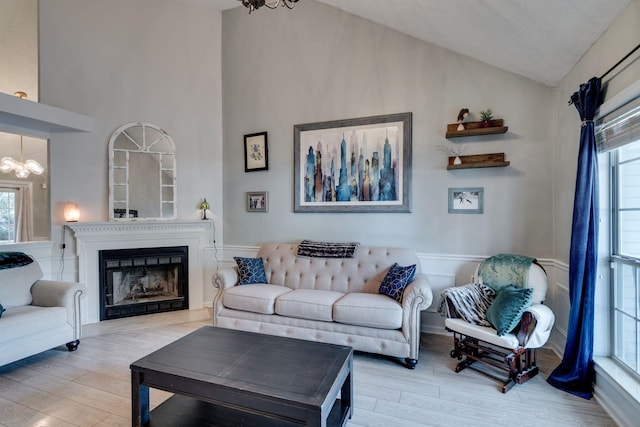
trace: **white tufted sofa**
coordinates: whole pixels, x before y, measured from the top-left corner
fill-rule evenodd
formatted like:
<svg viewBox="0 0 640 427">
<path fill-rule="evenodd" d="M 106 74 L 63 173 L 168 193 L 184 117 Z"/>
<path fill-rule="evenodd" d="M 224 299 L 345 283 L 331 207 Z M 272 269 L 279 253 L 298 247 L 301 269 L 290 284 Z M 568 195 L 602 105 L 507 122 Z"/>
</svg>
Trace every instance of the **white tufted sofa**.
<svg viewBox="0 0 640 427">
<path fill-rule="evenodd" d="M 213 286 L 218 289 L 213 305 L 213 322 L 215 326 L 350 346 L 357 350 L 404 358 L 408 368 L 413 369 L 417 363 L 420 339 L 420 312 L 432 304 L 432 292 L 426 276 L 420 272 L 417 256 L 409 248 L 359 247 L 354 258 L 309 258 L 297 256 L 297 244 L 285 243 L 267 243 L 260 247 L 257 256 L 263 258 L 268 284 L 238 285 L 238 268 L 221 269 L 212 278 Z M 394 261 L 403 266 L 417 264 L 415 279 L 405 288 L 402 304 L 378 291 L 381 282 Z"/>
</svg>

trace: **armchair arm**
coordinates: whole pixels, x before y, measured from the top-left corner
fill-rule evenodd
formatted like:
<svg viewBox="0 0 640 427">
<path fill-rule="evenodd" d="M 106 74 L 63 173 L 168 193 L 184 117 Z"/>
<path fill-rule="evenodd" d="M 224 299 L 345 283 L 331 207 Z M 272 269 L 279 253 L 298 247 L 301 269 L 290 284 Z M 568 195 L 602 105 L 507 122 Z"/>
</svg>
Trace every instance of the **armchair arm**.
<svg viewBox="0 0 640 427">
<path fill-rule="evenodd" d="M 420 338 L 420 325 L 421 321 L 420 312 L 426 309 L 431 305 L 433 298 L 432 291 L 426 274 L 420 273 L 415 276 L 413 281 L 404 289 L 402 302 L 403 314 L 402 330 L 409 343 L 410 349 L 409 358 L 417 361 L 418 357 Z"/>
<path fill-rule="evenodd" d="M 74 340 L 81 338 L 81 322 L 80 299 L 86 290 L 85 286 L 79 283 L 47 280 L 37 280 L 31 288 L 32 298 L 32 305 L 44 307 L 65 307 L 67 312 L 67 322 L 74 328 Z"/>
<path fill-rule="evenodd" d="M 555 317 L 550 308 L 542 304 L 534 304 L 526 309 L 523 315 L 522 321 L 519 332 L 517 334 L 518 340 L 523 347 L 528 348 L 537 348 L 541 347 L 547 342 L 554 324 Z"/>
<path fill-rule="evenodd" d="M 234 286 L 239 282 L 239 275 L 237 267 L 232 267 L 219 270 L 215 273 L 213 275 L 211 280 L 214 287 L 219 291 L 221 291 Z"/>
</svg>

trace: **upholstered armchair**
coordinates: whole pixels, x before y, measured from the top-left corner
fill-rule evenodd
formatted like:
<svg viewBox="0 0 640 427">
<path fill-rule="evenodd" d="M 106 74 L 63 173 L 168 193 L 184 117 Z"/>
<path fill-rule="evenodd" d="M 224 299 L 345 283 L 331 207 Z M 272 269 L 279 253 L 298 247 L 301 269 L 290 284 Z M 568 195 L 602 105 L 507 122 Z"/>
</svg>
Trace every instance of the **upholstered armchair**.
<svg viewBox="0 0 640 427">
<path fill-rule="evenodd" d="M 472 284 L 446 289 L 442 295 L 440 311 L 446 317 L 445 328 L 453 334 L 455 344 L 450 356 L 462 360 L 455 368 L 456 373 L 479 362 L 482 366 L 472 366 L 479 371 L 502 382 L 501 391 L 505 393 L 516 384 L 520 384 L 537 375 L 536 349 L 541 347 L 548 341 L 555 318 L 553 312 L 543 304 L 547 290 L 547 273 L 534 259 L 516 255 L 496 255 L 485 260 L 477 267 Z"/>
</svg>

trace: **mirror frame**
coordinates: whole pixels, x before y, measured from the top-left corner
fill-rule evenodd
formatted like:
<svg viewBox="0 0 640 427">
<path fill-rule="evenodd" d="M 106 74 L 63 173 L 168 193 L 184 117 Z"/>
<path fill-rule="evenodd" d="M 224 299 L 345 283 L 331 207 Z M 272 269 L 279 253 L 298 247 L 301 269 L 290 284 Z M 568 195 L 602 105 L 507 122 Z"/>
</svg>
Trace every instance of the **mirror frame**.
<svg viewBox="0 0 640 427">
<path fill-rule="evenodd" d="M 133 221 L 156 220 L 173 220 L 177 218 L 177 175 L 175 145 L 171 137 L 162 129 L 154 124 L 142 122 L 130 122 L 119 127 L 111 136 L 109 143 L 109 221 Z M 114 207 L 116 202 L 120 203 L 125 202 L 125 213 L 130 211 L 128 168 L 129 170 L 129 153 L 144 153 L 151 154 L 155 153 L 151 149 L 154 145 L 162 140 L 166 140 L 170 145 L 171 148 L 173 177 L 171 185 L 163 185 L 161 174 L 159 174 L 160 200 L 164 203 L 162 199 L 163 187 L 173 187 L 173 198 L 169 201 L 173 203 L 173 208 L 170 215 L 164 217 L 164 209 L 160 208 L 160 217 L 139 217 L 131 218 L 127 216 L 123 218 L 116 217 Z M 125 168 L 127 171 L 127 182 L 124 184 L 116 184 L 114 181 L 115 157 L 115 152 L 125 152 L 127 157 Z M 114 148 L 115 143 L 121 135 L 125 135 L 138 149 L 134 150 Z M 125 200 L 115 200 L 115 189 L 116 185 L 126 185 Z M 137 141 L 126 131 L 133 128 L 141 128 L 142 141 Z M 159 133 L 161 136 L 150 142 L 146 141 L 147 130 L 153 130 L 154 133 Z M 161 152 L 164 154 L 170 154 L 167 152 Z"/>
</svg>

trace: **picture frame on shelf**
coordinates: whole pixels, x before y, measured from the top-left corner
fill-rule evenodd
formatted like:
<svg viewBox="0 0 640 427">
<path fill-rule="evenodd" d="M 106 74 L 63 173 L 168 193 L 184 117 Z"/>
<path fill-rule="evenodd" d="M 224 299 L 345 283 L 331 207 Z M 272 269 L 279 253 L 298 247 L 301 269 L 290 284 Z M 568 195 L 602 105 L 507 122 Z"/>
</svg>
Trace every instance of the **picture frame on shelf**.
<svg viewBox="0 0 640 427">
<path fill-rule="evenodd" d="M 482 214 L 484 210 L 484 188 L 478 187 L 471 188 L 448 188 L 448 213 L 453 214 Z"/>
<path fill-rule="evenodd" d="M 245 172 L 268 170 L 268 143 L 267 132 L 261 132 L 244 135 L 244 146 Z"/>
<path fill-rule="evenodd" d="M 268 193 L 265 191 L 258 192 L 246 192 L 246 212 L 268 212 Z"/>
<path fill-rule="evenodd" d="M 294 125 L 294 212 L 330 212 L 334 213 L 357 212 L 382 212 L 387 213 L 410 212 L 412 157 L 412 112 Z"/>
</svg>

